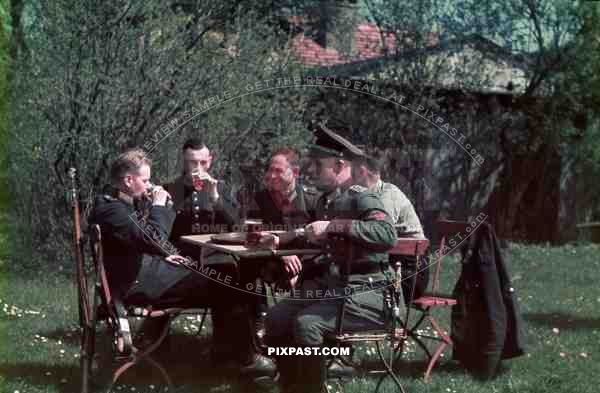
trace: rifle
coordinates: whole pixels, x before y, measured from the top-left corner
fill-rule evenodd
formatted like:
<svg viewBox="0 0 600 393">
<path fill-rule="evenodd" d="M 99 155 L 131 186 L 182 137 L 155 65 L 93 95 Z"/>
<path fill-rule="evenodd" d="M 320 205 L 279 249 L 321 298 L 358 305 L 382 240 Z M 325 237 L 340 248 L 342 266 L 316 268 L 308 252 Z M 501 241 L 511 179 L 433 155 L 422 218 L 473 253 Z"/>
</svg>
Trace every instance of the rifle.
<svg viewBox="0 0 600 393">
<path fill-rule="evenodd" d="M 76 168 L 70 168 L 67 173 L 71 180 L 71 191 L 70 196 L 73 213 L 73 243 L 74 259 L 76 271 L 76 285 L 78 290 L 79 300 L 79 322 L 81 327 L 87 326 L 91 319 L 91 309 L 88 297 L 88 290 L 84 267 L 84 256 L 81 232 L 80 212 L 77 185 L 76 184 Z"/>
</svg>

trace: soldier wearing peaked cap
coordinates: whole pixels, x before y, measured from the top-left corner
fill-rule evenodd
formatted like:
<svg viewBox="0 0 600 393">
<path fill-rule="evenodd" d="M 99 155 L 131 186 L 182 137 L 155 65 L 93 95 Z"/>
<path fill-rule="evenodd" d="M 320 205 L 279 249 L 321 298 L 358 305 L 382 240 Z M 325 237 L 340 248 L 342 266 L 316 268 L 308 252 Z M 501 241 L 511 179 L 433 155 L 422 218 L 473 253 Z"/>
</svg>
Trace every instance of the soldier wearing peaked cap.
<svg viewBox="0 0 600 393">
<path fill-rule="evenodd" d="M 377 194 L 355 184 L 351 170 L 351 162 L 364 153 L 349 141 L 325 127 L 321 127 L 315 132 L 316 140 L 311 149 L 314 162 L 312 175 L 318 188 L 326 192 L 318 201 L 317 221 L 311 223 L 291 237 L 284 235 L 281 239 L 284 243 L 292 238 L 304 238 L 306 242 L 322 244 L 331 251 L 319 261 L 327 268 L 322 276 L 303 281 L 300 288 L 301 299 L 293 298 L 280 302 L 270 311 L 267 323 L 267 342 L 271 346 L 317 347 L 323 345 L 325 336 L 335 331 L 338 313 L 342 301 L 346 303 L 343 325 L 345 329 L 383 328 L 383 290 L 389 283 L 391 273 L 386 252 L 395 245 L 396 235 L 391 218 L 386 212 Z M 324 356 L 313 355 L 313 359 L 300 365 L 298 357 L 284 356 L 277 359 L 282 392 L 319 392 L 326 377 Z M 324 296 L 316 296 L 320 291 Z"/>
</svg>

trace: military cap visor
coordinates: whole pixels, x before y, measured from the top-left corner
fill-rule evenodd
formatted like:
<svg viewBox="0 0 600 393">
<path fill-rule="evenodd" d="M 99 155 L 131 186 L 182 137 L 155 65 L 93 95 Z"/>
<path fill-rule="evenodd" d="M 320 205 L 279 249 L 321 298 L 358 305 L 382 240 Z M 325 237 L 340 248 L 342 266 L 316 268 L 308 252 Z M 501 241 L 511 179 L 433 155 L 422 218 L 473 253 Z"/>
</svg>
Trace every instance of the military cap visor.
<svg viewBox="0 0 600 393">
<path fill-rule="evenodd" d="M 314 132 L 315 140 L 309 149 L 309 155 L 316 157 L 335 157 L 352 159 L 358 157 L 364 157 L 365 155 L 364 151 L 360 149 L 349 141 L 336 133 L 325 127 L 318 127 Z"/>
</svg>

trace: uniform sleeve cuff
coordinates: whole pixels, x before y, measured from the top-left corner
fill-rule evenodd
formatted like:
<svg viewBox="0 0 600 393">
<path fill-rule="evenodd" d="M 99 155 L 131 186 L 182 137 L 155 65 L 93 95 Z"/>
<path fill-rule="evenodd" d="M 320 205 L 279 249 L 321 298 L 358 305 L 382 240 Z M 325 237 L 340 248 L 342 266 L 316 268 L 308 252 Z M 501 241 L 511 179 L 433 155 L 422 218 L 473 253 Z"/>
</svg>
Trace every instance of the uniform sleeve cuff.
<svg viewBox="0 0 600 393">
<path fill-rule="evenodd" d="M 351 232 L 353 220 L 349 219 L 335 219 L 330 222 L 327 231 L 331 233 L 342 234 L 347 234 Z"/>
</svg>

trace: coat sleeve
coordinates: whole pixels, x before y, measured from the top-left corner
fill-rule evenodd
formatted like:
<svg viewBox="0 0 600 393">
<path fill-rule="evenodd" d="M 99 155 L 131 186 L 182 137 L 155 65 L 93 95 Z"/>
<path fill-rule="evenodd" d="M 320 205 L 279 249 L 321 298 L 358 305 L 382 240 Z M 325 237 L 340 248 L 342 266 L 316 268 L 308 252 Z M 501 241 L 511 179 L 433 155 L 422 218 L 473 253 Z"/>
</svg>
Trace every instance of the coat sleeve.
<svg viewBox="0 0 600 393">
<path fill-rule="evenodd" d="M 118 241 L 122 243 L 124 247 L 135 248 L 141 253 L 160 255 L 164 256 L 169 254 L 165 249 L 164 245 L 168 238 L 175 218 L 175 213 L 173 210 L 163 206 L 152 206 L 147 218 L 140 217 L 133 209 L 129 209 L 124 203 L 116 202 L 111 204 L 102 214 L 102 218 L 99 223 L 102 226 L 107 225 L 110 229 L 114 238 Z"/>
</svg>

